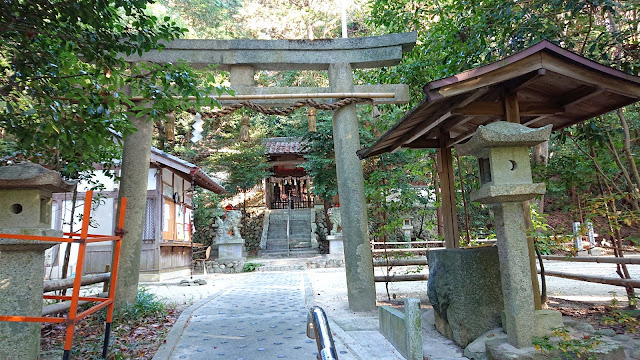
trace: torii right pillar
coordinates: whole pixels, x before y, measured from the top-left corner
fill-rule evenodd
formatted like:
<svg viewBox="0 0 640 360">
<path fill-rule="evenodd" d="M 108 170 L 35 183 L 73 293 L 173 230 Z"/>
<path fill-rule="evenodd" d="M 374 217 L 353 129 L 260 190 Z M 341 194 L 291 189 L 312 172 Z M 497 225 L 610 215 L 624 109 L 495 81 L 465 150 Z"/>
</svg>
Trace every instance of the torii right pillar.
<svg viewBox="0 0 640 360">
<path fill-rule="evenodd" d="M 469 142 L 457 146 L 456 150 L 459 155 L 473 155 L 479 159 L 480 178 L 481 184 L 480 188 L 471 194 L 471 200 L 494 205 L 497 239 L 505 317 L 503 325 L 510 344 L 518 348 L 530 347 L 534 336 L 547 330 L 540 327 L 549 327 L 542 323 L 550 318 L 559 318 L 553 314 L 535 310 L 525 222 L 523 202 L 545 193 L 545 183 L 532 183 L 529 148 L 548 140 L 552 129 L 550 125 L 539 129 L 532 129 L 520 124 L 500 121 L 484 126 L 480 126 Z"/>
<path fill-rule="evenodd" d="M 360 146 L 356 105 L 351 104 L 334 111 L 333 116 L 333 133 L 335 158 L 343 228 L 345 264 L 349 307 L 351 311 L 371 311 L 376 309 L 376 297 L 371 248 L 369 242 L 368 224 L 362 164 L 356 153 Z M 329 66 L 329 79 L 332 92 L 353 92 L 353 72 L 350 63 L 334 63 Z"/>
</svg>

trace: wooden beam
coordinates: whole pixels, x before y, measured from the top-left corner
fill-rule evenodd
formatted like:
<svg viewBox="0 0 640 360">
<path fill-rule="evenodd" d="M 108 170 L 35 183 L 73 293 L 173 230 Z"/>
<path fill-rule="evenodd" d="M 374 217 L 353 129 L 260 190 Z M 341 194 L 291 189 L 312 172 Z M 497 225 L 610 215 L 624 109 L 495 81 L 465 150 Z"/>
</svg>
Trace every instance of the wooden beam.
<svg viewBox="0 0 640 360">
<path fill-rule="evenodd" d="M 415 140 L 413 142 L 404 144 L 403 147 L 408 148 L 424 149 L 425 148 L 438 148 L 440 145 L 440 141 L 437 139 L 428 139 L 423 137 Z"/>
<path fill-rule="evenodd" d="M 456 115 L 477 116 L 501 116 L 505 114 L 505 106 L 503 102 L 499 101 L 492 102 L 482 101 L 477 101 L 469 104 L 467 106 L 456 109 L 452 113 Z M 525 116 L 542 115 L 552 115 L 561 113 L 565 111 L 564 107 L 543 105 L 531 103 L 520 103 L 519 106 L 521 115 Z"/>
<path fill-rule="evenodd" d="M 268 165 L 273 166 L 285 166 L 300 165 L 305 162 L 303 161 L 305 160 L 280 160 L 276 161 L 272 161 L 268 162 Z"/>
<path fill-rule="evenodd" d="M 506 94 L 504 98 L 505 120 L 508 122 L 520 124 L 520 114 L 519 105 L 517 97 L 517 92 L 511 92 Z"/>
<path fill-rule="evenodd" d="M 391 147 L 391 152 L 394 152 L 398 150 L 406 143 L 410 143 L 422 136 L 439 125 L 453 115 L 452 111 L 460 107 L 463 107 L 474 101 L 488 92 L 489 88 L 487 87 L 483 87 L 463 96 L 455 107 L 449 111 L 441 110 L 441 114 L 436 114 L 437 118 L 433 121 L 429 122 L 424 121 L 410 131 L 409 131 L 393 143 Z M 443 109 L 447 109 L 446 105 Z"/>
<path fill-rule="evenodd" d="M 447 147 L 450 147 L 462 142 L 466 140 L 475 134 L 477 127 L 473 129 L 472 129 L 461 135 L 455 138 L 451 139 L 447 142 Z M 484 125 L 498 120 L 499 119 L 492 118 L 479 125 Z"/>
<path fill-rule="evenodd" d="M 392 282 L 415 281 L 428 281 L 428 274 L 397 274 L 395 275 L 388 275 L 374 276 L 374 282 Z"/>
<path fill-rule="evenodd" d="M 504 114 L 504 106 L 503 102 L 499 101 L 490 102 L 488 101 L 475 101 L 463 107 L 454 110 L 452 114 L 459 115 L 475 115 L 473 116 L 491 115 L 495 116 Z"/>
<path fill-rule="evenodd" d="M 604 73 L 598 72 L 580 65 L 571 63 L 548 54 L 541 53 L 541 60 L 547 70 L 553 72 L 575 79 L 592 86 L 600 86 L 606 89 L 606 91 L 625 96 L 635 98 L 640 97 L 640 89 L 637 84 Z"/>
<path fill-rule="evenodd" d="M 457 213 L 456 202 L 455 181 L 453 169 L 453 158 L 451 148 L 446 146 L 448 140 L 448 133 L 441 131 L 440 136 L 440 146 L 437 150 L 437 169 L 440 182 L 441 206 L 441 211 L 443 218 L 444 239 L 446 248 L 459 248 L 459 239 Z"/>
<path fill-rule="evenodd" d="M 536 71 L 543 67 L 540 54 L 536 54 L 488 73 L 477 77 L 471 77 L 466 80 L 443 86 L 437 89 L 426 89 L 426 94 L 431 101 L 439 98 L 448 97 L 468 92 L 483 86 L 489 86 L 520 76 Z"/>
<path fill-rule="evenodd" d="M 523 76 L 522 76 L 511 81 L 508 81 L 505 89 L 507 93 L 516 92 L 527 87 L 538 80 L 542 77 L 547 73 L 546 69 L 542 68 Z"/>
<path fill-rule="evenodd" d="M 582 86 L 562 95 L 557 102 L 557 106 L 561 107 L 565 109 L 574 106 L 590 99 L 603 93 L 605 89 L 600 86 L 592 87 L 594 86 Z M 539 114 L 541 115 L 534 118 L 523 123 L 523 125 L 528 126 L 551 116 L 555 114 L 545 114 L 547 115 Z"/>
</svg>

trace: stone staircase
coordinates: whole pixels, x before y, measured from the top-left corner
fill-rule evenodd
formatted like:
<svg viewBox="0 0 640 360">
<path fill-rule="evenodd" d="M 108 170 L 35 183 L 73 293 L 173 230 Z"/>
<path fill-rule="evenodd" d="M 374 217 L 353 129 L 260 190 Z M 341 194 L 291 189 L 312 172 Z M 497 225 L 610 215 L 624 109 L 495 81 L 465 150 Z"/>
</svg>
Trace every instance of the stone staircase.
<svg viewBox="0 0 640 360">
<path fill-rule="evenodd" d="M 312 223 L 316 219 L 311 219 L 313 213 L 312 209 L 276 209 L 270 210 L 268 220 L 264 222 L 266 227 L 261 244 L 259 255 L 265 257 L 306 257 L 318 255 L 317 242 L 315 245 L 312 239 Z M 287 245 L 287 219 L 290 210 L 290 228 L 289 242 Z"/>
</svg>

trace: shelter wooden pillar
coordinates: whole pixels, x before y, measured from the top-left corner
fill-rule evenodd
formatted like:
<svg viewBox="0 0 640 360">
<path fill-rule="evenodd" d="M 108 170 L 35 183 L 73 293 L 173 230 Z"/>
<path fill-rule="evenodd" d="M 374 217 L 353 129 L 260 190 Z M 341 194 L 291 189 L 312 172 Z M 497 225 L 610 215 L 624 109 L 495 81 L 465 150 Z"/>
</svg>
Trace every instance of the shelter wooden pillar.
<svg viewBox="0 0 640 360">
<path fill-rule="evenodd" d="M 444 239 L 446 248 L 459 248 L 459 237 L 455 189 L 455 180 L 453 168 L 453 158 L 451 148 L 446 146 L 446 143 L 449 139 L 448 133 L 444 131 L 440 133 L 440 142 L 441 146 L 436 150 L 438 175 L 440 181 L 441 211 L 443 222 Z"/>
<path fill-rule="evenodd" d="M 536 310 L 542 310 L 541 293 L 537 273 L 535 248 L 533 238 L 527 235 L 528 250 L 529 254 L 529 261 L 531 272 L 531 279 L 533 288 L 534 304 Z M 517 92 L 513 91 L 504 95 L 505 113 L 505 118 L 507 122 L 517 123 L 521 123 L 518 99 L 517 98 Z M 528 231 L 532 229 L 530 201 L 524 201 L 523 203 L 525 224 Z"/>
</svg>

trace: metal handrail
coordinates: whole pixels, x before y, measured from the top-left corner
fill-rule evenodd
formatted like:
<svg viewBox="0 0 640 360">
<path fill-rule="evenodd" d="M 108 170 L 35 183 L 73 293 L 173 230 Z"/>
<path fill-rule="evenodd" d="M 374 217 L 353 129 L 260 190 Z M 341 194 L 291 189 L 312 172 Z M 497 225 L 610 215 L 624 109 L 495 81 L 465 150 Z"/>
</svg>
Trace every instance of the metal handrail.
<svg viewBox="0 0 640 360">
<path fill-rule="evenodd" d="M 291 249 L 290 248 L 290 230 L 291 212 L 292 204 L 293 204 L 292 200 L 289 200 L 289 205 L 287 213 L 287 234 L 286 238 L 287 242 L 287 255 L 290 256 Z"/>
<path fill-rule="evenodd" d="M 311 339 L 315 339 L 318 347 L 318 353 L 317 360 L 338 360 L 337 353 L 332 335 L 328 322 L 328 318 L 322 308 L 317 306 L 313 306 L 309 310 L 307 317 L 307 337 Z"/>
</svg>

